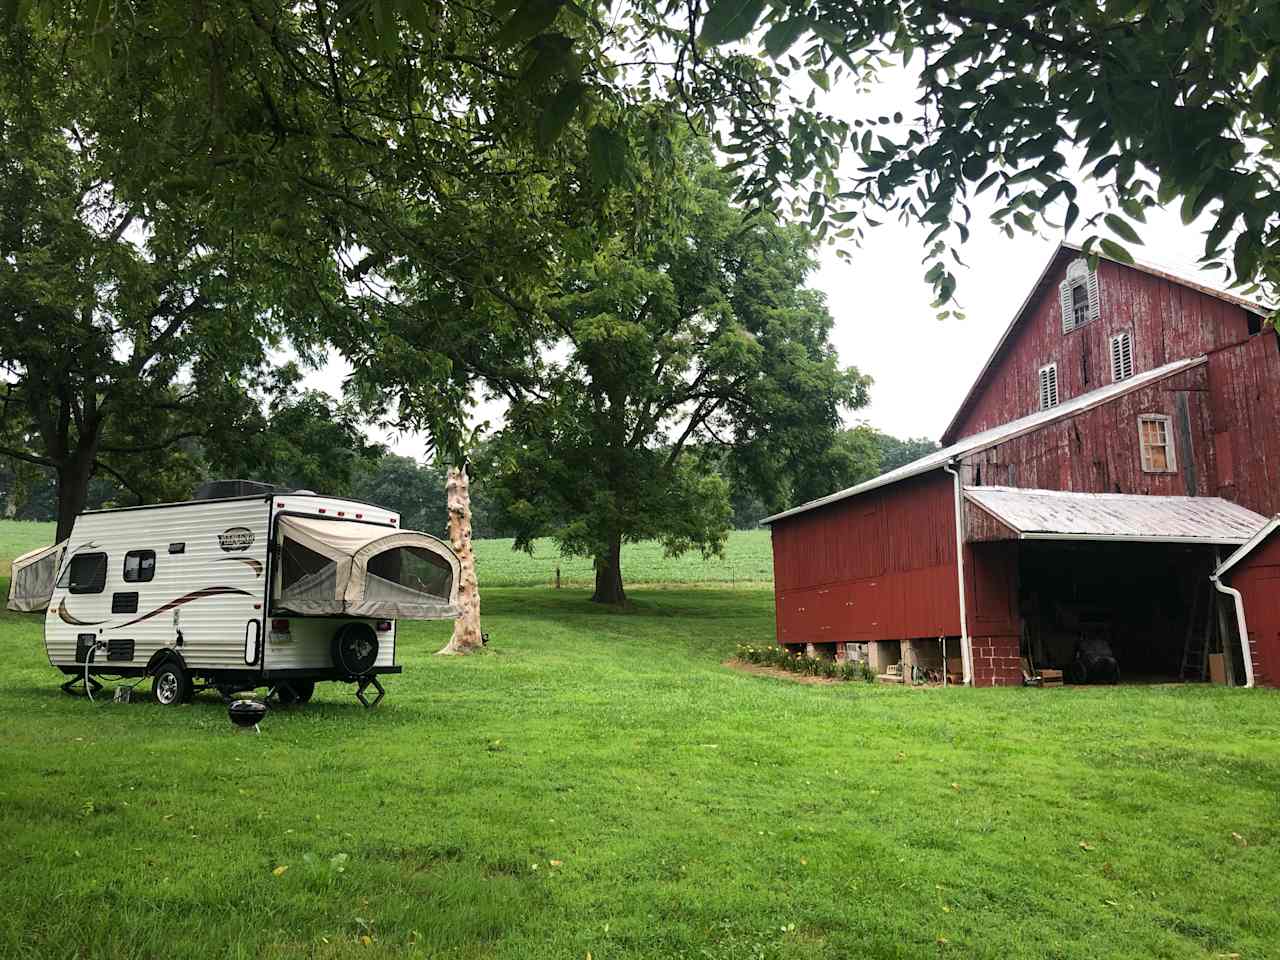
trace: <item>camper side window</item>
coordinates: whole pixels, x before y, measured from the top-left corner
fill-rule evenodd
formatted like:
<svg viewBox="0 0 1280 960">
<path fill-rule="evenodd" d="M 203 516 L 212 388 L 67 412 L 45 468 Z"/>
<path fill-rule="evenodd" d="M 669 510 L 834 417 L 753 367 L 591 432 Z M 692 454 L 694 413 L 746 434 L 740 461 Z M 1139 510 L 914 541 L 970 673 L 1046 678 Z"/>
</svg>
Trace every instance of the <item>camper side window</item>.
<svg viewBox="0 0 1280 960">
<path fill-rule="evenodd" d="M 131 583 L 152 581 L 154 575 L 156 554 L 150 550 L 130 551 L 125 555 L 123 575 L 123 581 Z"/>
<path fill-rule="evenodd" d="M 58 585 L 67 587 L 72 594 L 101 593 L 105 588 L 107 565 L 107 553 L 87 553 L 72 557 Z"/>
</svg>

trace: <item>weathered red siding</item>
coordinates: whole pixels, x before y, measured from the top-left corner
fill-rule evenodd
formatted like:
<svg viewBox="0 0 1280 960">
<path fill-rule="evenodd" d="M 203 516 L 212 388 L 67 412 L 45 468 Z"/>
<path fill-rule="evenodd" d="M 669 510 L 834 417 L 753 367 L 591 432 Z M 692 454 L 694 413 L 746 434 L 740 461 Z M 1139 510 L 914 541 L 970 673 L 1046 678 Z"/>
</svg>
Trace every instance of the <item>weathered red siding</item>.
<svg viewBox="0 0 1280 960">
<path fill-rule="evenodd" d="M 1022 681 L 1019 653 L 1021 633 L 1021 617 L 1018 608 L 1018 543 L 965 543 L 966 607 L 972 654 L 973 681 L 976 686 L 1020 685 Z M 982 511 L 968 503 L 965 508 L 966 515 Z"/>
<path fill-rule="evenodd" d="M 1066 400 L 1111 383 L 1109 337 L 1128 330 L 1132 336 L 1135 374 L 1181 359 L 1198 356 L 1245 339 L 1249 334 L 1249 314 L 1241 307 L 1160 276 L 1105 260 L 1099 262 L 1100 319 L 1064 335 L 1058 289 L 1069 263 L 1079 255 L 1063 249 L 1030 302 L 1021 319 L 942 439 L 944 445 L 1026 415 L 1038 409 L 1038 368 L 1049 363 L 1057 363 L 1060 400 Z"/>
<path fill-rule="evenodd" d="M 959 635 L 952 479 L 940 470 L 775 522 L 772 527 L 778 641 L 785 644 L 881 640 Z"/>
<path fill-rule="evenodd" d="M 963 457 L 962 475 L 967 486 L 1014 486 L 1024 488 L 1159 495 L 1215 495 L 1216 455 L 1212 440 L 1214 423 L 1208 398 L 1208 367 L 1197 366 L 1026 434 Z M 1176 473 L 1147 473 L 1142 470 L 1137 418 L 1143 414 L 1164 414 L 1172 419 Z"/>
<path fill-rule="evenodd" d="M 1228 575 L 1231 585 L 1240 591 L 1244 602 L 1250 651 L 1253 661 L 1255 684 L 1280 687 L 1280 537 L 1273 534 L 1267 541 L 1258 547 L 1234 568 Z"/>
<path fill-rule="evenodd" d="M 1208 477 L 1212 494 L 1224 497 L 1265 515 L 1280 513 L 1280 432 L 1276 426 L 1277 412 L 1280 408 L 1280 341 L 1274 333 L 1268 332 L 1210 355 L 1208 367 L 1209 404 L 1211 413 L 1211 443 L 1215 452 L 1213 472 Z"/>
</svg>

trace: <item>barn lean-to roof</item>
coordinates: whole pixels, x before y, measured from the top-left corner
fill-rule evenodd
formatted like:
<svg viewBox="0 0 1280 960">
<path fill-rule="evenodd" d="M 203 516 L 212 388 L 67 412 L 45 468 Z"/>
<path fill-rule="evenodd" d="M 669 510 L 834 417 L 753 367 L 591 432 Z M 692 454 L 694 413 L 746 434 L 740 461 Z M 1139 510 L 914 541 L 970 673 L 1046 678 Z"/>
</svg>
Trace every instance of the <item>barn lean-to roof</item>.
<svg viewBox="0 0 1280 960">
<path fill-rule="evenodd" d="M 1011 339 L 1031 309 L 1044 293 L 1044 288 L 1063 254 L 1078 254 L 1082 252 L 1082 246 L 1063 240 L 1057 246 L 1003 333 L 942 434 L 945 439 L 956 429 Z M 1269 316 L 1271 311 L 1261 305 L 1239 296 L 1178 275 L 1154 264 L 1136 260 L 1131 265 L 1112 260 L 1121 265 L 1180 285 L 1231 304 L 1263 318 Z M 1113 260 L 1104 256 L 1098 253 L 1102 259 Z"/>
<path fill-rule="evenodd" d="M 1239 545 L 1247 542 L 1267 522 L 1265 517 L 1220 497 L 1165 496 L 1115 493 L 1088 493 L 993 486 L 966 488 L 965 498 L 998 520 L 1018 539 L 1089 540 Z"/>
<path fill-rule="evenodd" d="M 766 524 L 825 506 L 891 484 L 941 468 L 957 457 L 996 445 L 1054 422 L 1080 413 L 1136 390 L 1207 362 L 1206 355 L 1176 361 L 1067 400 L 1058 405 L 964 438 L 949 446 L 860 484 L 808 502 L 765 518 L 761 523 Z"/>
</svg>

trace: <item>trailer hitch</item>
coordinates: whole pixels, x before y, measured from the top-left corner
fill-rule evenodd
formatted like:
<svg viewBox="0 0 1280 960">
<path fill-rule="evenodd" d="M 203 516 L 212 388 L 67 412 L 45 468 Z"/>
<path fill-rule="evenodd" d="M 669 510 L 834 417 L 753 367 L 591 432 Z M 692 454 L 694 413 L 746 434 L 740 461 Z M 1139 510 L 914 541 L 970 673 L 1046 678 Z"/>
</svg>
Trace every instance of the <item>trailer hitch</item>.
<svg viewBox="0 0 1280 960">
<path fill-rule="evenodd" d="M 378 705 L 385 696 L 385 691 L 375 675 L 369 675 L 358 678 L 358 688 L 356 692 L 357 699 L 367 708 L 372 708 Z M 371 685 L 376 691 L 376 695 L 371 701 L 366 697 L 365 692 Z"/>
</svg>

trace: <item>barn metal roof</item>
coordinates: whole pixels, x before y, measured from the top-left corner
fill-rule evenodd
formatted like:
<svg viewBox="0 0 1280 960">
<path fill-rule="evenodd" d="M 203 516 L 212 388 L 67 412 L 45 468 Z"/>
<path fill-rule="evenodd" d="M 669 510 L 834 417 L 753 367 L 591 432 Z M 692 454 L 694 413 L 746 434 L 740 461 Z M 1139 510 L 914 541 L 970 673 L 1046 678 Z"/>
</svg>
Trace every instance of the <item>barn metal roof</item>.
<svg viewBox="0 0 1280 960">
<path fill-rule="evenodd" d="M 1058 420 L 1070 417 L 1155 382 L 1207 362 L 1207 357 L 1202 356 L 1176 361 L 1067 400 L 1056 406 L 964 438 L 951 445 L 917 460 L 847 489 L 805 503 L 765 518 L 760 523 L 765 524 L 805 512 L 940 468 L 956 458 L 1006 441 Z"/>
<path fill-rule="evenodd" d="M 1263 526 L 1246 542 L 1228 557 L 1214 572 L 1214 578 L 1220 577 L 1251 553 L 1255 549 L 1268 539 L 1273 532 L 1280 526 L 1280 515 L 1272 518 Z"/>
<path fill-rule="evenodd" d="M 964 497 L 1001 521 L 1022 539 L 1064 539 L 1179 543 L 1244 544 L 1268 523 L 1265 517 L 1222 498 L 1069 492 L 996 486 L 966 488 Z"/>
</svg>

